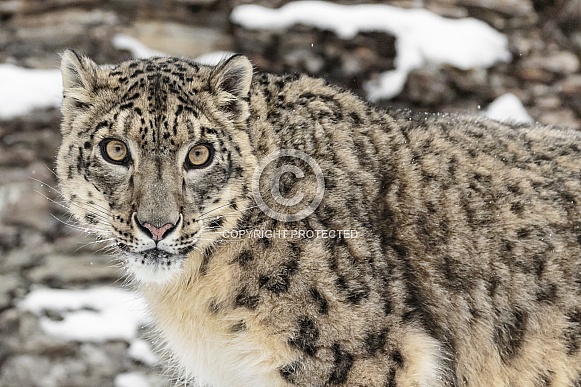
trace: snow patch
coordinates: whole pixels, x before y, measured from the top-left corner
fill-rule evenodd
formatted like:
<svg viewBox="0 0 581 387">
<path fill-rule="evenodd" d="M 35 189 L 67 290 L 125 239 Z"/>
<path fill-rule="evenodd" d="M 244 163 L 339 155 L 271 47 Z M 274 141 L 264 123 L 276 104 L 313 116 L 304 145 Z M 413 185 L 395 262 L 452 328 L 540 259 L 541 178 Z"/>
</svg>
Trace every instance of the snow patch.
<svg viewBox="0 0 581 387">
<path fill-rule="evenodd" d="M 195 58 L 194 61 L 205 65 L 211 66 L 215 66 L 222 61 L 227 59 L 236 54 L 228 51 L 218 51 L 212 52 L 207 54 L 201 55 Z"/>
<path fill-rule="evenodd" d="M 35 109 L 52 108 L 58 108 L 62 100 L 62 81 L 60 70 L 56 69 L 45 70 L 41 69 L 28 69 L 9 64 L 0 64 L 0 119 L 11 119 L 28 114 Z M 118 34 L 113 39 L 113 43 L 116 48 L 129 50 L 135 58 L 146 58 L 154 56 L 167 56 L 162 52 L 153 50 L 128 35 Z M 199 56 L 194 60 L 200 63 L 213 66 L 233 55 L 231 52 L 220 51 Z"/>
<path fill-rule="evenodd" d="M 502 122 L 523 123 L 533 123 L 534 119 L 529 115 L 518 97 L 511 93 L 506 93 L 493 101 L 483 112 L 485 116 L 494 120 Z"/>
<path fill-rule="evenodd" d="M 145 45 L 138 40 L 126 34 L 119 33 L 114 36 L 112 42 L 113 46 L 118 50 L 129 50 L 134 58 L 144 58 L 166 56 L 168 55 L 164 53 L 150 48 Z"/>
<path fill-rule="evenodd" d="M 131 359 L 138 361 L 148 366 L 152 366 L 159 362 L 159 358 L 151 349 L 151 345 L 146 341 L 141 339 L 137 339 L 132 341 L 128 349 L 128 354 Z"/>
<path fill-rule="evenodd" d="M 47 70 L 22 68 L 11 64 L 0 64 L 0 119 L 10 119 L 27 114 L 34 109 L 39 109 L 59 106 L 62 98 L 62 88 L 60 71 L 56 69 Z"/>
<path fill-rule="evenodd" d="M 145 311 L 146 305 L 145 301 L 134 292 L 111 287 L 98 287 L 84 290 L 36 289 L 30 292 L 18 305 L 21 309 L 30 311 L 39 316 L 41 328 L 48 334 L 67 340 L 94 342 L 104 342 L 110 340 L 123 340 L 130 341 L 136 338 L 139 328 L 151 322 Z M 63 318 L 61 321 L 55 321 L 45 316 L 46 311 L 53 311 L 61 314 Z"/>
<path fill-rule="evenodd" d="M 114 380 L 114 387 L 149 387 L 150 384 L 146 376 L 139 372 L 130 372 L 126 373 L 122 373 L 116 376 Z"/>
<path fill-rule="evenodd" d="M 392 98 L 402 91 L 409 72 L 430 63 L 438 65 L 447 64 L 464 70 L 481 67 L 487 68 L 498 62 L 506 62 L 511 59 L 507 38 L 484 22 L 472 18 L 460 19 L 448 19 L 423 9 L 402 9 L 391 6 L 378 4 L 342 5 L 319 1 L 299 1 L 288 3 L 277 10 L 251 4 L 237 6 L 231 13 L 231 21 L 248 29 L 273 30 L 281 30 L 300 23 L 324 30 L 331 30 L 344 39 L 350 39 L 356 36 L 358 32 L 383 31 L 396 36 L 396 47 L 395 70 L 384 72 L 375 80 L 367 82 L 365 86 L 368 98 L 372 100 Z"/>
</svg>

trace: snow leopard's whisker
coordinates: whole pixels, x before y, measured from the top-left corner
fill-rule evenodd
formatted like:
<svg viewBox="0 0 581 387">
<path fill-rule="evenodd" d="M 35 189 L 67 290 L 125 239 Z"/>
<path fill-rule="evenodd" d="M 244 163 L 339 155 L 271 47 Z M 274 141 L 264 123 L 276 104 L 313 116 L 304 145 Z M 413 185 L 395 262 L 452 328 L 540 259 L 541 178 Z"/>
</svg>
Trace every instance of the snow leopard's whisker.
<svg viewBox="0 0 581 387">
<path fill-rule="evenodd" d="M 38 182 L 42 185 L 45 185 L 51 190 L 57 194 L 67 202 L 67 204 L 73 204 L 82 209 L 87 209 L 80 205 L 71 201 L 68 201 L 64 196 L 62 192 L 57 188 L 51 185 L 33 177 L 28 177 L 31 179 Z M 109 222 L 110 210 L 95 203 L 84 203 L 90 208 L 105 216 L 102 220 L 107 222 Z M 64 208 L 68 210 L 68 209 L 65 205 L 47 197 L 47 196 L 40 192 L 35 190 L 35 192 L 39 193 L 48 200 L 59 206 Z"/>
<path fill-rule="evenodd" d="M 199 220 L 200 220 L 204 219 L 202 217 L 210 213 L 225 207 L 230 206 L 230 203 L 229 203 L 222 205 L 210 210 L 203 213 L 198 216 L 200 216 Z"/>
<path fill-rule="evenodd" d="M 56 171 L 52 169 L 45 163 L 43 163 L 43 166 L 57 178 L 58 178 L 58 175 Z"/>
<path fill-rule="evenodd" d="M 110 225 L 110 220 L 109 222 L 108 214 L 103 211 L 100 207 L 96 207 L 90 204 L 87 204 L 87 207 L 94 209 L 95 213 L 91 213 L 94 215 L 107 225 Z M 47 196 L 39 191 L 35 190 L 33 191 L 43 196 L 47 200 L 52 203 L 68 211 L 69 209 L 66 205 L 55 200 Z M 68 205 L 73 205 L 83 210 L 87 210 L 87 208 L 77 203 L 71 201 Z"/>
<path fill-rule="evenodd" d="M 53 214 L 49 214 L 59 222 L 72 229 L 78 231 L 88 234 L 95 235 L 98 233 L 92 230 L 91 227 L 83 226 L 79 224 L 69 223 L 59 218 Z"/>
<path fill-rule="evenodd" d="M 41 180 L 31 176 L 28 176 L 28 178 L 41 184 L 41 186 L 45 186 L 51 190 L 52 191 L 56 193 L 60 196 L 62 197 L 62 194 L 59 189 L 53 186 L 52 185 Z"/>
<path fill-rule="evenodd" d="M 83 244 L 73 251 L 73 253 L 75 253 L 84 248 L 92 245 L 94 246 L 100 243 L 104 243 L 109 241 L 116 240 L 113 238 L 109 238 L 100 240 L 96 238 L 95 240 L 87 243 Z M 99 253 L 104 249 L 108 247 L 109 246 L 104 246 L 97 249 L 99 250 L 93 251 L 91 255 L 94 255 Z"/>
</svg>

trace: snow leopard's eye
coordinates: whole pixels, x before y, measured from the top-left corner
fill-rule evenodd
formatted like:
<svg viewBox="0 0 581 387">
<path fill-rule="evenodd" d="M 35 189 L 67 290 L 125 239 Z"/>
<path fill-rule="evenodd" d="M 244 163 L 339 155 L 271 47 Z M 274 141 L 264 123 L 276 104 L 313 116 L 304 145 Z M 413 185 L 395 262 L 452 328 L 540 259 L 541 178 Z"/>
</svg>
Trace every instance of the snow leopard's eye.
<svg viewBox="0 0 581 387">
<path fill-rule="evenodd" d="M 193 169 L 197 169 L 207 167 L 211 162 L 213 158 L 214 152 L 214 148 L 209 144 L 200 144 L 193 147 L 189 150 L 185 161 L 184 166 L 186 170 Z"/>
<path fill-rule="evenodd" d="M 107 162 L 119 165 L 123 165 L 127 164 L 130 160 L 130 156 L 129 151 L 127 145 L 123 142 L 116 139 L 108 138 L 101 141 L 100 146 L 101 153 L 103 157 Z"/>
</svg>

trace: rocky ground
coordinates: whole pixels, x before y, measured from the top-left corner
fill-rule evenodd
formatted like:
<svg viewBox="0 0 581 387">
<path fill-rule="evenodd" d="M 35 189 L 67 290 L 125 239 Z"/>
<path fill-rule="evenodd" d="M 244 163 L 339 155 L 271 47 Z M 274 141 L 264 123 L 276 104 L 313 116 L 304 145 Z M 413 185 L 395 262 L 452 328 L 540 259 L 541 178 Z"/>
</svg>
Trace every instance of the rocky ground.
<svg viewBox="0 0 581 387">
<path fill-rule="evenodd" d="M 165 386 L 162 367 L 144 364 L 127 356 L 129 343 L 122 340 L 100 343 L 65 341 L 45 334 L 39 326 L 38 316 L 18 308 L 18 303 L 34 288 L 80 289 L 105 284 L 115 284 L 121 273 L 88 237 L 66 225 L 69 220 L 59 201 L 53 169 L 59 140 L 59 111 L 48 109 L 10 120 L 0 120 L 0 386 L 114 386 L 117 374 L 138 371 L 147 376 L 151 386 Z M 118 32 L 128 33 L 153 48 L 174 54 L 193 56 L 216 50 L 229 50 L 247 53 L 258 67 L 277 72 L 300 70 L 323 76 L 363 94 L 362 83 L 394 65 L 394 37 L 381 33 L 360 34 L 349 41 L 340 40 L 332 33 L 298 25 L 285 32 L 248 31 L 227 22 L 232 6 L 247 1 L 183 0 L 134 1 L 66 0 L 0 0 L 0 63 L 11 63 L 34 68 L 55 68 L 58 63 L 58 52 L 69 46 L 91 56 L 100 63 L 112 63 L 131 57 L 129 52 L 115 49 L 110 40 Z M 423 6 L 446 17 L 475 17 L 485 21 L 508 36 L 514 56 L 513 62 L 484 70 L 463 71 L 450 67 L 426 67 L 412 73 L 403 92 L 393 100 L 380 103 L 433 111 L 476 111 L 507 91 L 519 96 L 532 117 L 540 122 L 581 128 L 581 0 L 394 0 L 386 3 L 403 7 Z M 266 4 L 281 5 L 287 1 L 262 2 Z"/>
</svg>

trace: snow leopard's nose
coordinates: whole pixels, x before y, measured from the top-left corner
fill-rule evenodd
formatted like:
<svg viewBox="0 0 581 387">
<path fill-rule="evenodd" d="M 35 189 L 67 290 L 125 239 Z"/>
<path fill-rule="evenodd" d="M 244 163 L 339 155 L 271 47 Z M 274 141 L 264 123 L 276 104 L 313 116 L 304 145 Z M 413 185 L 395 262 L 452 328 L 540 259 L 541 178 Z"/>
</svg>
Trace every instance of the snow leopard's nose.
<svg viewBox="0 0 581 387">
<path fill-rule="evenodd" d="M 144 223 L 143 227 L 150 231 L 152 239 L 157 242 L 158 241 L 162 240 L 164 237 L 168 232 L 169 231 L 175 227 L 175 225 L 171 224 L 170 223 L 166 224 L 160 228 L 158 228 L 154 226 L 149 223 Z"/>
<path fill-rule="evenodd" d="M 156 242 L 160 241 L 172 231 L 177 225 L 171 223 L 167 223 L 161 227 L 157 227 L 148 222 L 143 223 L 139 220 L 137 216 L 135 216 L 135 222 L 140 229 L 152 239 Z"/>
</svg>

